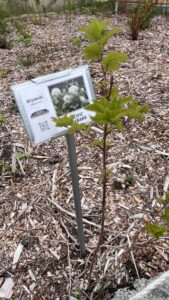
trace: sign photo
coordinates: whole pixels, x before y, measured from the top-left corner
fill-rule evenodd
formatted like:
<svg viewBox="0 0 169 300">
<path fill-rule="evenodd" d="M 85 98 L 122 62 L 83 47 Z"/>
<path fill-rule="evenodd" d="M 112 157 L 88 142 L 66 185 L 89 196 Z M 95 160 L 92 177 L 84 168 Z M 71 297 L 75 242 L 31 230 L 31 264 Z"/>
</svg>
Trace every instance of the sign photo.
<svg viewBox="0 0 169 300">
<path fill-rule="evenodd" d="M 79 76 L 79 77 L 53 85 L 49 87 L 50 94 L 58 117 L 81 108 L 87 105 L 90 103 L 88 97 L 86 89 L 83 78 L 83 76 Z"/>
<path fill-rule="evenodd" d="M 87 124 L 91 122 L 91 116 L 93 116 L 92 112 L 85 110 L 85 106 L 90 104 L 95 98 L 94 92 L 88 66 L 83 66 L 81 67 L 67 70 L 41 77 L 28 81 L 24 83 L 12 86 L 11 89 L 26 129 L 31 140 L 33 146 L 37 145 L 51 139 L 66 133 L 67 128 L 63 127 L 56 127 L 55 123 L 52 120 L 53 117 L 59 118 L 66 114 L 69 115 L 74 115 L 74 120 L 79 123 L 85 123 Z"/>
</svg>

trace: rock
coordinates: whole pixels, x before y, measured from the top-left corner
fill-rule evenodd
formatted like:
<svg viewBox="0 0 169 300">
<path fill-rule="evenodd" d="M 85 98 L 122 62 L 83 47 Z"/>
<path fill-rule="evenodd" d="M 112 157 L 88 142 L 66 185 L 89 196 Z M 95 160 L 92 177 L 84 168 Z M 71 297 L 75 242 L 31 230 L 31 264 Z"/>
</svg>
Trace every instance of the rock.
<svg viewBox="0 0 169 300">
<path fill-rule="evenodd" d="M 163 273 L 159 276 L 154 279 L 149 279 L 149 280 L 142 278 L 144 279 L 138 279 L 135 281 L 133 290 L 127 289 L 129 288 L 120 289 L 117 291 L 113 299 L 111 300 L 169 300 L 169 271 Z"/>
</svg>

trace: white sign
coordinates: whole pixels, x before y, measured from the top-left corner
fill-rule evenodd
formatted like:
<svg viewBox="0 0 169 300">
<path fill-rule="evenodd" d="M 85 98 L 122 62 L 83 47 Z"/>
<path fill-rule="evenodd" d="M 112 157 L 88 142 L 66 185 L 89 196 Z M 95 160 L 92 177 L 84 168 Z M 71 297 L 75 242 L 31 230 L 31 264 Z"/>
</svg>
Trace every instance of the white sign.
<svg viewBox="0 0 169 300">
<path fill-rule="evenodd" d="M 33 146 L 37 145 L 55 137 L 65 134 L 68 128 L 63 127 L 56 127 L 55 123 L 52 120 L 53 116 L 58 118 L 66 114 L 69 115 L 74 115 L 74 120 L 79 123 L 90 123 L 91 121 L 92 112 L 85 110 L 85 106 L 91 103 L 95 98 L 95 96 L 89 71 L 88 66 L 83 66 L 75 69 L 71 69 L 52 74 L 34 79 L 21 84 L 15 85 L 11 87 L 12 92 L 15 99 L 24 123 L 30 138 Z"/>
</svg>

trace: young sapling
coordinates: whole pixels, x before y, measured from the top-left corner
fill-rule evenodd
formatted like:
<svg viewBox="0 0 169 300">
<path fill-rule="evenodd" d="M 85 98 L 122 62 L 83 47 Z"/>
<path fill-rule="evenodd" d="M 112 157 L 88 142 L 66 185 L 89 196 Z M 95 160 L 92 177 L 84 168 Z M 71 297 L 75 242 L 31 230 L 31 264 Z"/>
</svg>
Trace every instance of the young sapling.
<svg viewBox="0 0 169 300">
<path fill-rule="evenodd" d="M 100 66 L 100 70 L 103 76 L 103 79 L 100 85 L 101 91 L 101 97 L 97 99 L 91 104 L 84 108 L 95 113 L 96 114 L 92 117 L 92 121 L 103 127 L 103 133 L 101 139 L 98 139 L 93 142 L 93 146 L 99 147 L 102 152 L 102 205 L 101 228 L 98 242 L 95 250 L 94 250 L 89 272 L 88 283 L 90 288 L 94 263 L 97 256 L 98 251 L 103 240 L 104 234 L 105 214 L 106 208 L 107 186 L 107 180 L 109 173 L 107 166 L 108 146 L 112 140 L 107 139 L 112 135 L 113 129 L 124 130 L 124 123 L 123 121 L 125 118 L 143 120 L 145 114 L 148 110 L 148 105 L 138 105 L 136 101 L 133 97 L 129 96 L 122 97 L 119 93 L 119 89 L 114 86 L 114 79 L 113 72 L 118 70 L 120 68 L 120 64 L 127 60 L 127 55 L 124 53 L 112 51 L 106 54 L 105 51 L 105 46 L 111 37 L 120 31 L 118 28 L 108 29 L 108 22 L 104 21 L 100 22 L 94 18 L 89 24 L 80 28 L 80 30 L 84 33 L 84 37 L 89 43 L 84 49 L 83 53 L 87 60 L 98 62 Z M 53 119 L 57 126 L 64 126 L 68 127 L 70 132 L 75 132 L 85 128 L 86 124 L 77 124 L 74 120 L 74 115 L 66 115 L 62 117 Z"/>
</svg>

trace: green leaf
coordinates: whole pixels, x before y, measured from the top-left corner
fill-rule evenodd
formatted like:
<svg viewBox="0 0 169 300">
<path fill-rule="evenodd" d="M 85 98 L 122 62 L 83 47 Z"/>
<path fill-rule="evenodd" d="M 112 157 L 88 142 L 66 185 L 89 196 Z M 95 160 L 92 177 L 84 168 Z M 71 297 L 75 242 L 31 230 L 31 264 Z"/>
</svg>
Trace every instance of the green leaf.
<svg viewBox="0 0 169 300">
<path fill-rule="evenodd" d="M 111 175 L 112 173 L 112 169 L 106 169 L 105 172 L 107 175 Z"/>
<path fill-rule="evenodd" d="M 103 58 L 102 63 L 103 67 L 105 71 L 105 72 L 110 71 L 115 71 L 119 69 L 120 65 L 120 63 L 122 63 L 126 61 L 127 59 L 127 55 L 125 53 L 115 52 L 110 52 L 108 55 Z"/>
<path fill-rule="evenodd" d="M 93 42 L 95 42 L 99 41 L 99 40 L 106 29 L 108 25 L 108 23 L 107 21 L 99 22 L 98 20 L 94 19 L 92 19 L 89 25 L 83 26 L 80 27 L 80 31 L 85 33 L 85 38 L 90 41 Z"/>
<path fill-rule="evenodd" d="M 32 156 L 30 155 L 32 154 L 21 153 L 17 153 L 16 156 L 19 160 L 22 159 L 26 159 Z"/>
<path fill-rule="evenodd" d="M 169 192 L 166 192 L 165 195 L 165 199 L 168 203 L 169 201 Z"/>
<path fill-rule="evenodd" d="M 102 35 L 99 41 L 99 45 L 100 43 L 103 47 L 113 35 L 119 33 L 120 31 L 120 29 L 118 28 L 114 28 L 110 30 L 109 30 L 103 34 Z"/>
<path fill-rule="evenodd" d="M 88 125 L 84 123 L 80 123 L 80 124 L 74 121 L 74 115 L 69 116 L 65 115 L 63 117 L 59 118 L 52 118 L 52 119 L 55 123 L 57 127 L 67 127 L 68 129 L 68 133 L 74 133 L 80 130 L 85 129 L 86 129 Z"/>
<path fill-rule="evenodd" d="M 98 61 L 100 59 L 102 52 L 102 47 L 99 45 L 95 43 L 94 43 L 92 44 L 91 44 L 85 48 L 83 52 L 84 52 L 85 58 L 88 60 Z"/>
<path fill-rule="evenodd" d="M 81 43 L 81 39 L 77 37 L 74 37 L 71 41 L 73 46 L 80 47 L 82 42 Z"/>
<path fill-rule="evenodd" d="M 93 141 L 90 143 L 90 146 L 95 147 L 103 148 L 103 141 L 97 139 Z"/>
<path fill-rule="evenodd" d="M 72 133 L 71 134 L 81 130 L 85 130 L 86 129 L 88 125 L 84 123 L 80 123 L 80 124 L 76 122 L 73 122 L 71 125 L 70 130 L 69 128 L 68 133 Z"/>
<path fill-rule="evenodd" d="M 169 202 L 169 192 L 166 192 L 164 196 L 161 198 L 156 199 L 156 200 L 158 203 L 166 205 L 166 202 Z"/>
<path fill-rule="evenodd" d="M 139 105 L 135 102 L 134 102 L 128 107 L 130 108 L 126 109 L 126 116 L 130 119 L 134 119 L 143 120 L 144 118 L 144 113 L 148 112 L 149 108 L 150 107 L 146 104 L 141 106 Z"/>
<path fill-rule="evenodd" d="M 92 119 L 97 122 L 101 124 L 103 124 L 108 123 L 113 125 L 121 130 L 123 129 L 123 125 L 121 119 L 121 118 L 123 115 L 120 107 L 118 107 L 115 109 L 113 109 L 111 101 L 110 103 L 107 98 L 103 97 L 102 98 L 96 101 L 94 101 L 94 103 L 86 107 L 85 108 L 91 111 L 97 112 L 96 113 L 96 114 Z"/>
<path fill-rule="evenodd" d="M 169 222 L 169 208 L 165 208 L 163 219 L 168 222 Z"/>
<path fill-rule="evenodd" d="M 149 233 L 155 237 L 157 239 L 158 239 L 164 235 L 164 234 L 168 229 L 169 228 L 165 226 L 161 226 L 154 224 L 149 223 L 149 224 L 146 225 L 145 228 L 147 231 Z"/>
<path fill-rule="evenodd" d="M 144 112 L 147 111 L 147 106 L 142 106 L 138 105 L 134 99 L 130 96 L 126 97 L 121 97 L 120 98 L 118 89 L 114 86 L 111 91 L 110 99 L 109 99 L 105 96 L 95 101 L 90 105 L 86 106 L 85 109 L 95 112 L 95 116 L 91 118 L 97 122 L 101 124 L 105 124 L 106 123 L 114 125 L 114 126 L 120 130 L 123 130 L 124 127 L 122 122 L 124 117 L 128 117 L 130 119 L 142 119 L 143 117 Z"/>
<path fill-rule="evenodd" d="M 118 98 L 119 96 L 119 91 L 118 87 L 112 87 L 111 90 L 111 98 L 114 99 Z"/>
<path fill-rule="evenodd" d="M 2 125 L 4 121 L 4 118 L 2 114 L 0 112 L 0 125 Z"/>
<path fill-rule="evenodd" d="M 63 117 L 59 118 L 55 118 L 55 117 L 51 119 L 55 122 L 55 123 L 57 127 L 66 127 L 71 126 L 74 122 L 74 115 L 69 116 L 65 115 Z"/>
</svg>

